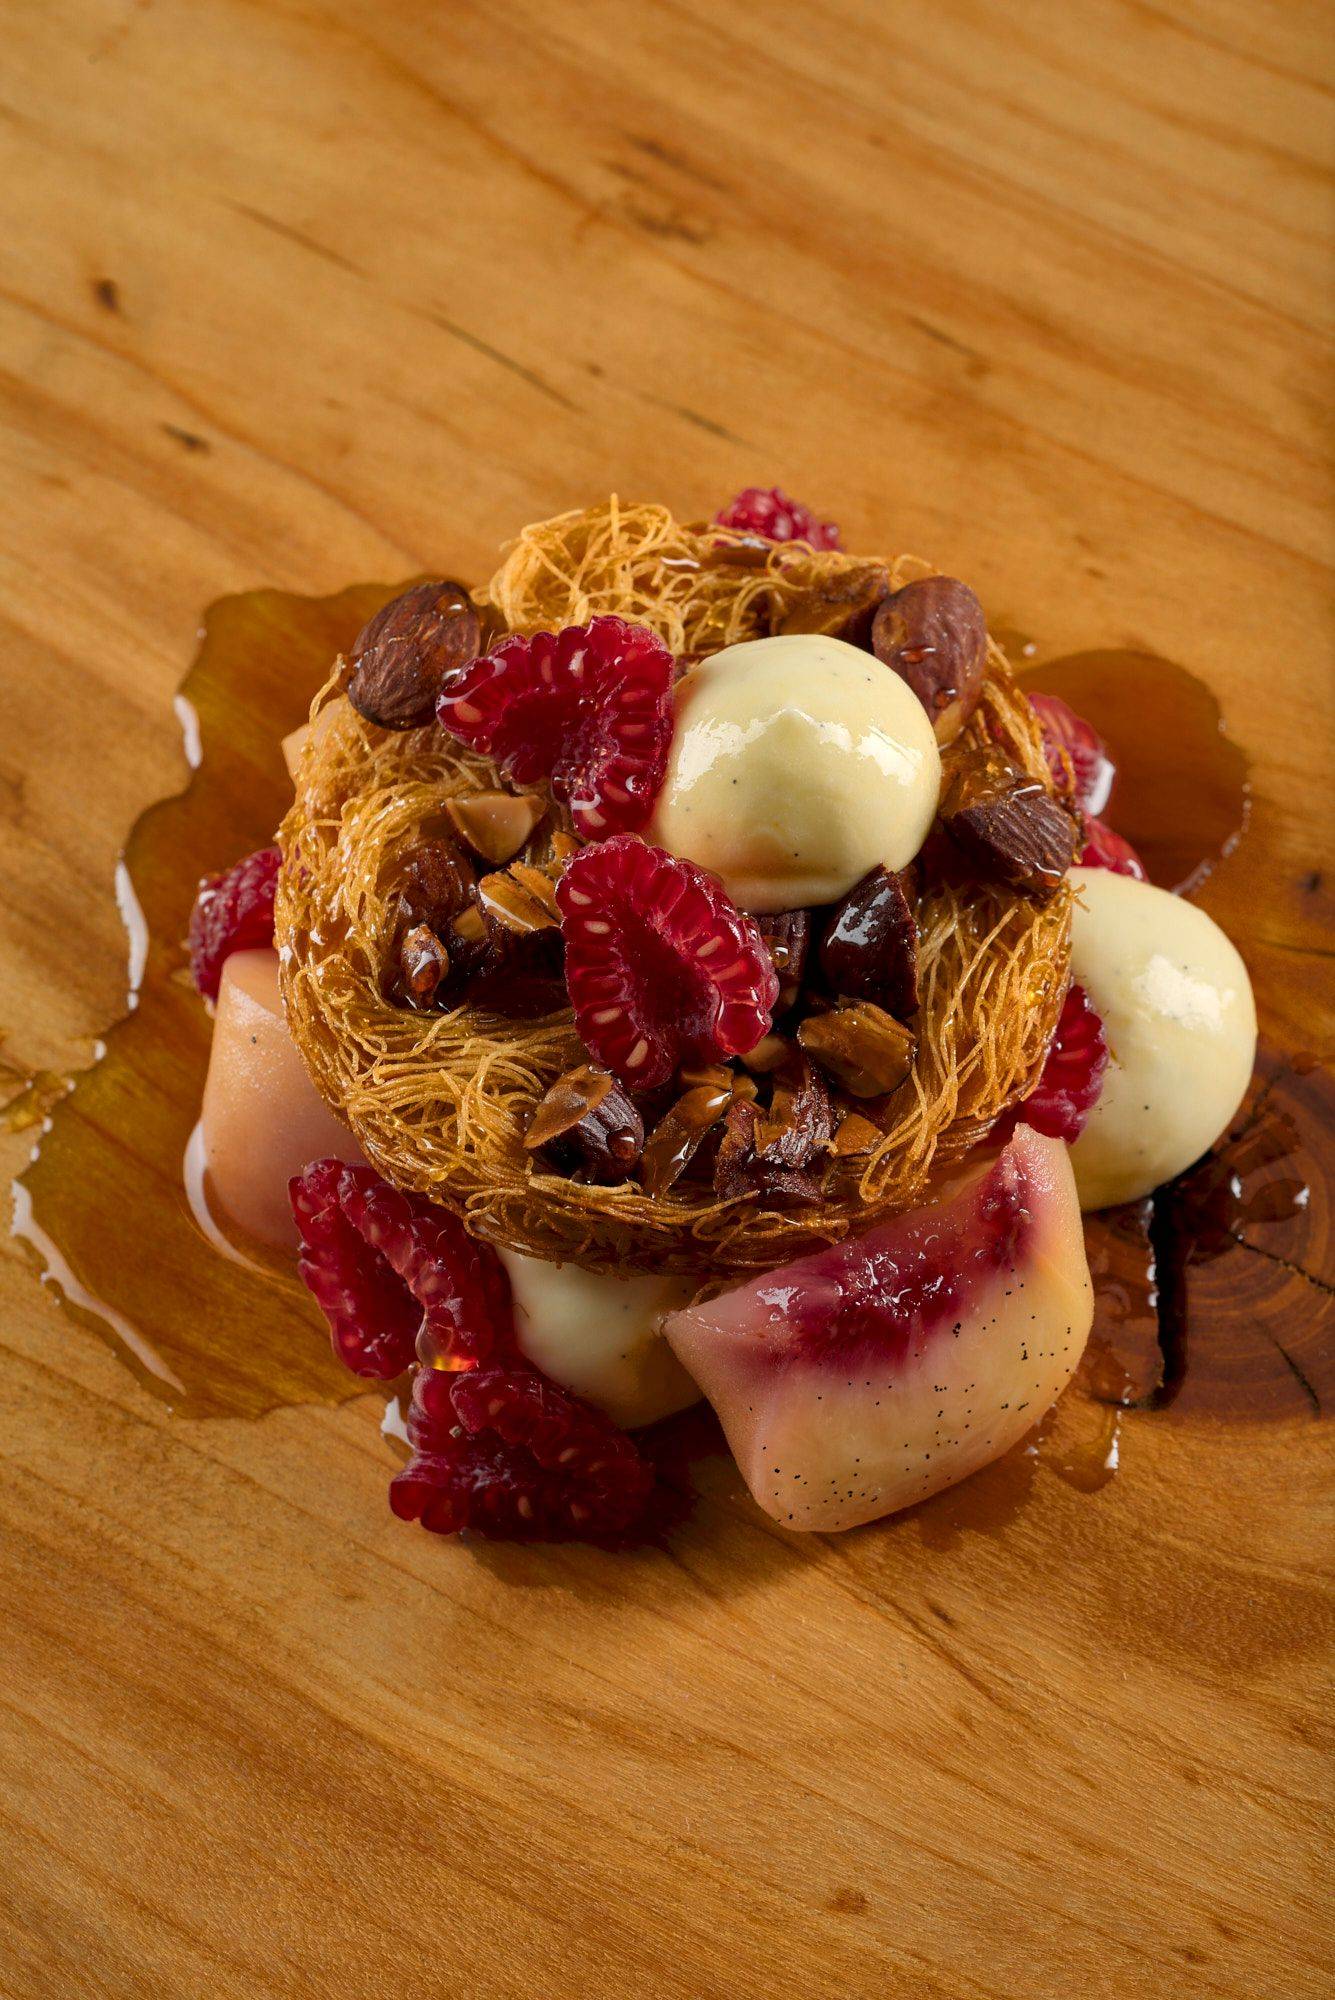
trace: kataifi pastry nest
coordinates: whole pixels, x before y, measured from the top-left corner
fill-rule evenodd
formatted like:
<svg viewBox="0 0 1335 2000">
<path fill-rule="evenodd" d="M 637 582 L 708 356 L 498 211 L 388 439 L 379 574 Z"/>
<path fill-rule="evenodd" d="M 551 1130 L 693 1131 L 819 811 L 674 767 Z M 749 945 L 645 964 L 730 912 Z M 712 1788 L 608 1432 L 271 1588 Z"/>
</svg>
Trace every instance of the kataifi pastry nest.
<svg viewBox="0 0 1335 2000">
<path fill-rule="evenodd" d="M 342 694 L 348 671 L 341 661 L 315 701 L 293 807 L 284 824 L 276 925 L 288 1024 L 322 1093 L 349 1123 L 367 1157 L 388 1180 L 459 1211 L 479 1237 L 538 1257 L 609 1268 L 637 1267 L 728 1276 L 773 1266 L 920 1200 L 932 1172 L 955 1160 L 1036 1083 L 1069 981 L 1070 896 L 1065 886 L 1043 906 L 997 885 L 949 880 L 930 885 L 919 903 L 921 1000 L 915 1070 L 890 1103 L 883 1139 L 869 1155 L 832 1159 L 821 1203 L 792 1206 L 768 1196 L 721 1202 L 710 1185 L 685 1179 L 655 1198 L 633 1181 L 610 1187 L 584 1185 L 546 1170 L 522 1143 L 536 1105 L 559 1074 L 585 1059 L 568 1008 L 537 1020 L 507 1020 L 468 1004 L 438 1015 L 415 1011 L 386 996 L 399 921 L 396 888 L 413 842 L 442 822 L 445 800 L 505 785 L 495 767 L 433 726 L 393 735 L 361 719 Z M 677 654 L 702 654 L 771 632 L 797 595 L 867 559 L 678 524 L 664 507 L 612 503 L 526 528 L 479 599 L 512 631 L 554 630 L 607 612 L 651 626 Z M 1000 743 L 1016 767 L 1050 784 L 1036 719 L 998 647 L 991 643 L 983 697 L 963 736 L 944 752 L 945 775 L 971 744 Z M 903 557 L 889 566 L 895 588 L 932 567 Z"/>
</svg>

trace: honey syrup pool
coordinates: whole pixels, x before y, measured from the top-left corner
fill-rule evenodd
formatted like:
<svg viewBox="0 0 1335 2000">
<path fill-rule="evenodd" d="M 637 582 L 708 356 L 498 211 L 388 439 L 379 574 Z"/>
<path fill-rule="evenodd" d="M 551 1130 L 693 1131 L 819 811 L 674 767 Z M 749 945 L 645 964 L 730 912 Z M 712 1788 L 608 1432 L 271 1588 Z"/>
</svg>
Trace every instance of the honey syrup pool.
<svg viewBox="0 0 1335 2000">
<path fill-rule="evenodd" d="M 302 722 L 332 660 L 395 589 L 370 583 L 321 599 L 267 590 L 222 600 L 207 611 L 200 649 L 176 702 L 191 777 L 183 793 L 150 807 L 133 829 L 115 884 L 129 945 L 129 1011 L 108 1033 L 97 1063 L 74 1080 L 34 1079 L 5 1115 L 12 1130 L 27 1122 L 41 1139 L 15 1189 L 14 1228 L 72 1316 L 111 1340 L 140 1378 L 183 1414 L 253 1416 L 283 1404 L 339 1401 L 367 1391 L 332 1360 L 322 1319 L 286 1261 L 239 1240 L 209 1209 L 193 1142 L 209 1047 L 210 1021 L 189 980 L 184 939 L 197 880 L 271 840 L 291 797 L 280 740 Z M 1098 1303 L 1094 1332 L 1074 1388 L 1031 1437 L 1003 1462 L 915 1511 L 929 1540 L 963 1511 L 972 1526 L 1003 1521 L 1026 1494 L 1037 1466 L 1086 1492 L 1107 1482 L 1122 1460 L 1121 1422 L 1207 1408 L 1220 1414 L 1288 1412 L 1304 1398 L 1304 1357 L 1276 1350 L 1269 1330 L 1314 1224 L 1325 1231 L 1324 1191 L 1314 1213 L 1310 1182 L 1313 1129 L 1330 1117 L 1324 1078 L 1268 1056 L 1231 1154 L 1210 1156 L 1211 1200 L 1237 1209 L 1185 1235 L 1152 1203 L 1088 1220 Z M 1247 822 L 1246 765 L 1206 687 L 1182 669 L 1148 655 L 1100 651 L 1042 664 L 1025 681 L 1061 695 L 1105 734 L 1120 771 L 1106 817 L 1140 849 L 1161 886 L 1192 889 L 1233 849 Z M 1236 1239 L 1241 1216 L 1268 1228 L 1280 1248 L 1249 1256 Z M 1163 1285 L 1168 1272 L 1177 1332 L 1165 1347 Z M 1186 794 L 1198 803 L 1189 816 L 1173 808 Z M 1171 788 L 1162 765 L 1174 744 Z"/>
</svg>

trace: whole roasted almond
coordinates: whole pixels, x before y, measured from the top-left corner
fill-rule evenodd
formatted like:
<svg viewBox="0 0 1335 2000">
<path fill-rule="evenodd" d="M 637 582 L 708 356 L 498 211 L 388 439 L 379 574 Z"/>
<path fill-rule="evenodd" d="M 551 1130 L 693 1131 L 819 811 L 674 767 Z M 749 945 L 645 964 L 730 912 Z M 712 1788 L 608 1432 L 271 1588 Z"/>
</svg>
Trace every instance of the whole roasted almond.
<svg viewBox="0 0 1335 2000">
<path fill-rule="evenodd" d="M 350 657 L 352 675 L 347 692 L 351 703 L 363 717 L 385 729 L 400 731 L 422 726 L 434 720 L 436 703 L 447 675 L 477 655 L 481 641 L 478 614 L 461 585 L 443 580 L 414 586 L 390 602 L 367 623 L 355 642 Z"/>
<path fill-rule="evenodd" d="M 864 648 L 870 646 L 872 625 L 878 607 L 892 593 L 889 572 L 883 564 L 871 563 L 835 572 L 794 599 L 777 627 L 779 633 L 826 634 Z"/>
<path fill-rule="evenodd" d="M 977 704 L 983 683 L 987 641 L 986 619 L 978 598 L 968 586 L 953 577 L 933 576 L 911 582 L 889 596 L 876 611 L 871 630 L 871 647 L 876 656 L 906 681 L 928 714 L 939 743 L 948 743 L 955 737 Z"/>
<path fill-rule="evenodd" d="M 1078 842 L 1077 822 L 1065 807 L 1034 782 L 1017 781 L 1004 792 L 944 811 L 941 821 L 958 846 L 983 876 L 1022 891 L 1038 902 L 1050 901 L 1075 858 Z"/>
<path fill-rule="evenodd" d="M 798 1029 L 799 1042 L 816 1063 L 849 1094 L 862 1099 L 886 1095 L 905 1081 L 911 1071 L 916 1043 L 913 1034 L 876 1003 L 857 1000 L 825 1014 L 811 1015 Z"/>
<path fill-rule="evenodd" d="M 545 816 L 548 809 L 546 801 L 534 793 L 518 795 L 501 792 L 479 792 L 458 797 L 447 802 L 446 812 L 458 836 L 479 858 L 496 866 L 509 862 L 522 848 Z"/>
<path fill-rule="evenodd" d="M 902 877 L 879 865 L 861 880 L 835 910 L 820 945 L 819 959 L 822 973 L 833 992 L 844 997 L 872 1000 L 900 1018 L 915 1012 L 919 1001 L 917 974 L 917 926 Z"/>
<path fill-rule="evenodd" d="M 529 1151 L 541 1151 L 560 1172 L 577 1173 L 588 1182 L 612 1186 L 628 1179 L 641 1155 L 644 1141 L 643 1121 L 631 1100 L 611 1073 L 583 1064 L 559 1077 L 540 1102 L 523 1143 Z"/>
</svg>

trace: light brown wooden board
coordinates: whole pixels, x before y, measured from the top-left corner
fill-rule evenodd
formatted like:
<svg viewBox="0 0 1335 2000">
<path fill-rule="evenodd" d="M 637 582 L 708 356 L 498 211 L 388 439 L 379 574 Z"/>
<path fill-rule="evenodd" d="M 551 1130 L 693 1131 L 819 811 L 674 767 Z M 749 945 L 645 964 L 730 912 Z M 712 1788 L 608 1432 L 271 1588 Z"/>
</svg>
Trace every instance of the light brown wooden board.
<svg viewBox="0 0 1335 2000">
<path fill-rule="evenodd" d="M 0 574 L 0 1024 L 17 1070 L 77 1066 L 122 999 L 125 947 L 109 892 L 116 853 L 137 810 L 184 775 L 171 702 L 207 600 L 260 582 L 318 591 L 429 566 L 477 576 L 514 524 L 616 489 L 700 513 L 743 482 L 776 477 L 843 518 L 853 545 L 918 549 L 974 581 L 998 623 L 1032 632 L 1047 652 L 1130 643 L 1177 658 L 1209 679 L 1254 763 L 1253 831 L 1204 896 L 1245 948 L 1272 1039 L 1307 1049 L 1329 1038 L 1329 478 L 1318 440 L 1329 316 L 1327 12 L 1298 0 L 1024 0 L 743 8 L 580 0 L 259 6 L 239 0 L 11 0 L 0 12 L 0 349 L 6 534 Z M 789 1540 L 759 1519 L 720 1460 L 670 1557 L 464 1551 L 403 1530 L 387 1517 L 376 1398 L 243 1420 L 175 1421 L 42 1292 L 13 1244 L 0 1265 L 0 1991 L 12 1996 L 529 1995 L 1296 1996 L 1321 1992 L 1331 1943 L 1319 1861 L 1327 1795 L 1328 1461 L 1316 1421 L 1127 1420 L 1118 1479 L 1092 1497 L 1043 1474 L 1003 1525 L 962 1491 L 952 1532 L 913 1518 L 843 1540 Z"/>
</svg>

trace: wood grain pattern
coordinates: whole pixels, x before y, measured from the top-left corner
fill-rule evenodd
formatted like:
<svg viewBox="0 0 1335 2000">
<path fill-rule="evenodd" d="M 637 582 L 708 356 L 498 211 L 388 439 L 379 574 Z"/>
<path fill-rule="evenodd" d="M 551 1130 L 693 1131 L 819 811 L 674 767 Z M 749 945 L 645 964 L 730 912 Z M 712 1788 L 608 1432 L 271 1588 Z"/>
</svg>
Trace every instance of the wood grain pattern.
<svg viewBox="0 0 1335 2000">
<path fill-rule="evenodd" d="M 1329 1044 L 1330 474 L 1320 434 L 1328 335 L 1329 19 L 1316 0 L 825 1 L 783 13 L 672 0 L 11 1 L 0 7 L 0 373 L 7 531 L 0 566 L 0 1026 L 15 1075 L 77 1067 L 123 999 L 125 949 L 109 887 L 134 814 L 183 779 L 172 701 L 206 601 L 262 582 L 317 592 L 428 567 L 479 575 L 514 524 L 615 489 L 700 512 L 746 481 L 777 476 L 843 518 L 854 546 L 919 548 L 974 581 L 997 622 L 1033 633 L 1045 652 L 1138 645 L 1203 673 L 1253 760 L 1253 831 L 1202 899 L 1236 932 L 1256 976 L 1266 1033 L 1290 1049 Z M 389 1521 L 375 1398 L 240 1419 L 175 1420 L 40 1290 L 12 1244 L 0 1264 L 0 1990 L 18 2000 L 105 1996 L 927 1996 L 1317 1995 L 1331 1951 L 1321 1858 L 1329 1766 L 1321 1696 L 1330 1655 L 1328 1452 L 1307 1407 L 1265 1424 L 1186 1413 L 1126 1420 L 1119 1478 L 1092 1496 L 1029 1464 L 998 1467 L 938 1510 L 839 1540 L 782 1538 L 711 1460 L 696 1521 L 662 1558 L 446 1548 Z"/>
</svg>

